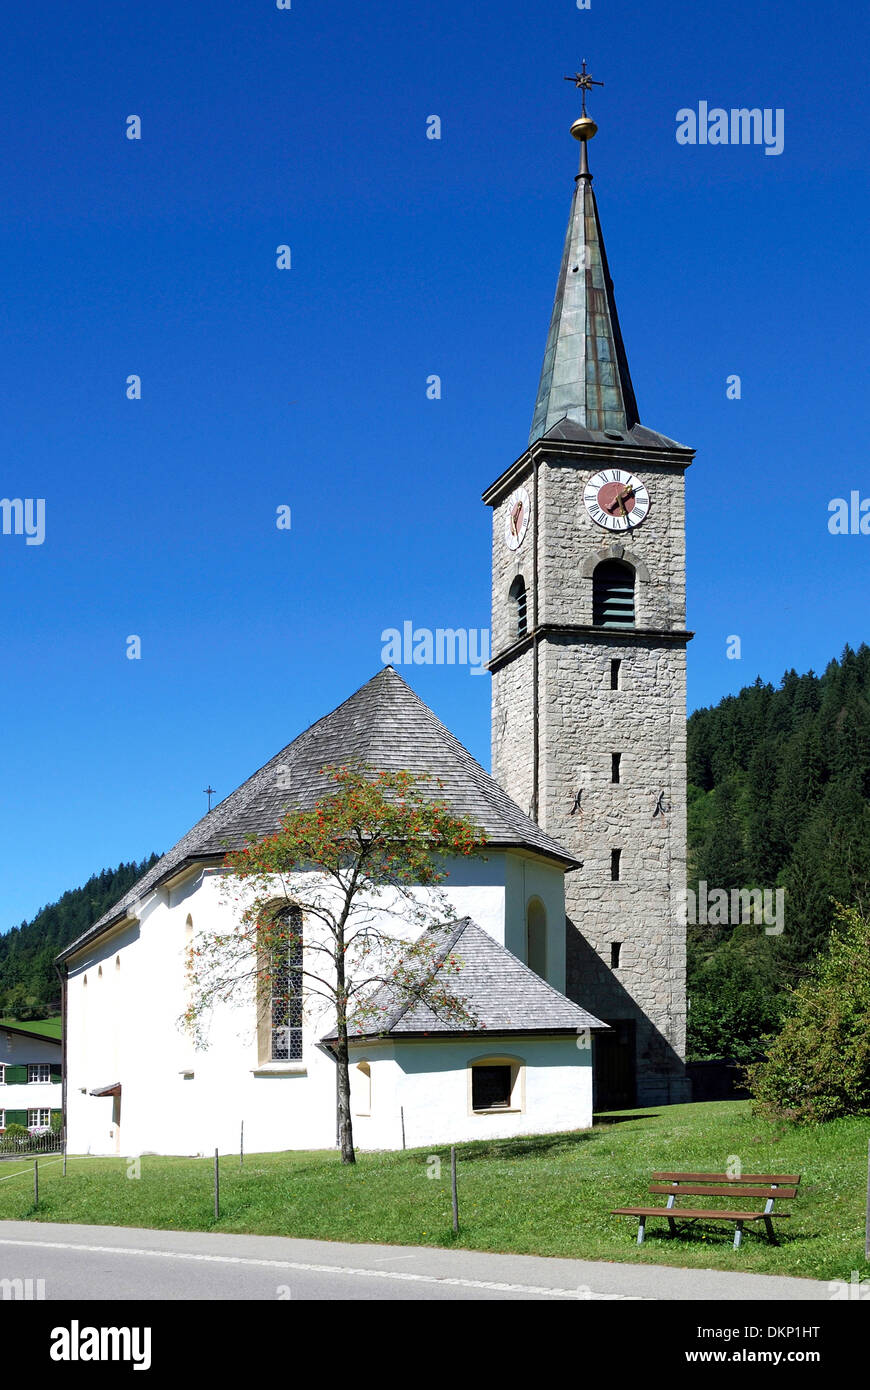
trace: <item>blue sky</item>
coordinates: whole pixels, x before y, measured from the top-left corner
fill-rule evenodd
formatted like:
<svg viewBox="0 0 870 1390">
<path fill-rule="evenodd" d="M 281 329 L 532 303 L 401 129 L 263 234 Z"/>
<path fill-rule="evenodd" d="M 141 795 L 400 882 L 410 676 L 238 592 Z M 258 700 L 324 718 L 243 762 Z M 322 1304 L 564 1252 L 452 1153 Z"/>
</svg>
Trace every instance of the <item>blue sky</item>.
<svg viewBox="0 0 870 1390">
<path fill-rule="evenodd" d="M 601 126 L 590 156 L 641 420 L 699 450 L 688 480 L 690 707 L 712 702 L 756 678 L 815 667 L 864 638 L 868 537 L 828 534 L 828 500 L 870 490 L 866 458 L 867 345 L 866 10 L 825 3 L 648 4 L 558 0 L 490 5 L 294 0 L 289 12 L 266 0 L 121 4 L 48 2 L 4 14 L 4 81 L 0 90 L 2 335 L 0 339 L 0 496 L 46 498 L 46 543 L 0 535 L 2 791 L 0 795 L 0 928 L 14 924 L 103 866 L 168 847 L 203 813 L 209 781 L 222 797 L 313 720 L 336 705 L 379 668 L 383 628 L 489 626 L 489 514 L 479 494 L 523 450 L 528 432 L 576 166 L 576 93 L 562 78 L 585 56 L 606 85 L 589 107 Z M 784 108 L 785 150 L 772 158 L 756 146 L 678 146 L 675 114 L 699 103 Z M 457 668 L 418 667 L 402 674 L 487 767 L 489 762 L 489 681 Z M 728 374 L 742 376 L 742 400 L 725 400 Z M 127 115 L 142 117 L 142 141 L 125 138 Z M 441 375 L 443 399 L 426 400 L 426 377 Z M 277 245 L 291 246 L 292 270 L 276 270 Z M 126 378 L 141 375 L 142 400 L 126 400 Z M 728 635 L 742 637 L 742 660 L 726 660 Z M 443 120 L 441 141 L 425 138 L 429 114 Z M 141 636 L 142 660 L 126 659 L 128 635 Z M 279 505 L 292 507 L 291 531 L 274 526 Z"/>
</svg>

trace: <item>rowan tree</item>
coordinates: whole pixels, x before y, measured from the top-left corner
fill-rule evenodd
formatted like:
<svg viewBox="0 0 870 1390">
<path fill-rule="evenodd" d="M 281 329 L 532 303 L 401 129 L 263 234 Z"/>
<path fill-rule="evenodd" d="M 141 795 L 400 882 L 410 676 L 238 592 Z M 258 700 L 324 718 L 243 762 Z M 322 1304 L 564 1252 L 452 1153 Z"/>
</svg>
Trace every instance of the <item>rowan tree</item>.
<svg viewBox="0 0 870 1390">
<path fill-rule="evenodd" d="M 426 1002 L 440 1018 L 474 1027 L 474 1012 L 455 986 L 463 963 L 454 953 L 445 955 L 432 935 L 421 937 L 423 930 L 452 915 L 444 889 L 449 857 L 471 855 L 484 845 L 484 834 L 467 819 L 451 812 L 434 779 L 404 771 L 382 771 L 359 765 L 321 768 L 328 789 L 312 809 L 287 809 L 275 834 L 250 839 L 245 848 L 226 854 L 224 890 L 233 901 L 232 925 L 200 936 L 188 960 L 189 999 L 183 1023 L 200 1047 L 205 1045 L 208 1019 L 215 1004 L 238 997 L 240 986 L 254 987 L 259 1009 L 272 1011 L 269 1020 L 318 1013 L 334 1028 L 330 1045 L 338 1070 L 337 1107 L 342 1163 L 355 1162 L 350 1100 L 349 1039 L 353 1032 L 377 1032 L 377 1024 L 395 1003 Z"/>
</svg>

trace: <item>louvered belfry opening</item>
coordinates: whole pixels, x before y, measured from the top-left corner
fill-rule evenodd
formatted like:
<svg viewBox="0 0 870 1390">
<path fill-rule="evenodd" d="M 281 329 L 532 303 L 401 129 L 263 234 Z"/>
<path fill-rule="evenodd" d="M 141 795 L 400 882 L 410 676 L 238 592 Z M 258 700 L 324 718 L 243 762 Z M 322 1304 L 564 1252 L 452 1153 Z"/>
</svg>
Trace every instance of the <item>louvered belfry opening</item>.
<svg viewBox="0 0 870 1390">
<path fill-rule="evenodd" d="M 515 636 L 518 640 L 527 634 L 528 628 L 527 601 L 527 592 L 525 582 L 522 576 L 517 575 L 510 587 L 509 594 L 515 605 L 515 619 L 516 623 Z"/>
<path fill-rule="evenodd" d="M 619 561 L 603 561 L 596 567 L 593 577 L 593 625 L 612 628 L 626 628 L 635 626 L 635 574 L 631 567 Z"/>
</svg>

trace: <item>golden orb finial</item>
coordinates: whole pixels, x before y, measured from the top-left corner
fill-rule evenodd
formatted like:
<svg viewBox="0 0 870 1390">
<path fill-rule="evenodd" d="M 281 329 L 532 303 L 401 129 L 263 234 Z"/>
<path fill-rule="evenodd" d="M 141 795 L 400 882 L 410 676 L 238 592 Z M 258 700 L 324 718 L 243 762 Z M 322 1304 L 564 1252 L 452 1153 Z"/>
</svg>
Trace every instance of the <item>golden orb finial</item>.
<svg viewBox="0 0 870 1390">
<path fill-rule="evenodd" d="M 597 133 L 598 127 L 596 123 L 588 115 L 584 115 L 574 121 L 570 129 L 571 135 L 579 141 L 587 141 L 592 138 Z"/>
</svg>

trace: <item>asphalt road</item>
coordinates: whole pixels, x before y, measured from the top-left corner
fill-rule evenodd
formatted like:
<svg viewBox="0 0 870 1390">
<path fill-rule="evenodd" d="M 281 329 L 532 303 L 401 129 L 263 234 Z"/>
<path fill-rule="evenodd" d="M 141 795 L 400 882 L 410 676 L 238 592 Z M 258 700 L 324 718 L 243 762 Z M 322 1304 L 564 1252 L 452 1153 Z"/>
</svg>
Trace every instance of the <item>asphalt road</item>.
<svg viewBox="0 0 870 1390">
<path fill-rule="evenodd" d="M 425 1300 L 700 1300 L 772 1301 L 802 1299 L 830 1300 L 827 1283 L 794 1278 L 644 1265 L 632 1265 L 413 1247 L 360 1245 L 271 1237 L 24 1222 L 0 1222 L 0 1279 L 43 1280 L 45 1301 L 64 1300 Z"/>
</svg>

